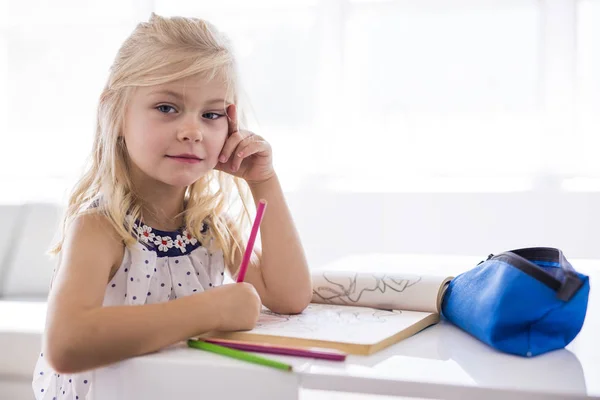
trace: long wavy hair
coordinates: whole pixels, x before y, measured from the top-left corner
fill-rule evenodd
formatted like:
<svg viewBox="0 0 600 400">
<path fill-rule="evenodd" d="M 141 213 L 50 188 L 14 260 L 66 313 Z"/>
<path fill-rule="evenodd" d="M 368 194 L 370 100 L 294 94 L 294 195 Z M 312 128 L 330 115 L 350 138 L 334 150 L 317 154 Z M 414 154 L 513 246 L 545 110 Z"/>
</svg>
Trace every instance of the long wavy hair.
<svg viewBox="0 0 600 400">
<path fill-rule="evenodd" d="M 73 221 L 79 215 L 90 212 L 99 212 L 106 216 L 126 246 L 135 243 L 137 233 L 133 225 L 135 220 L 142 220 L 142 203 L 136 192 L 129 175 L 129 158 L 124 142 L 119 137 L 122 132 L 125 112 L 134 87 L 162 84 L 199 74 L 206 74 L 211 77 L 218 75 L 224 77 L 227 85 L 227 103 L 236 103 L 240 128 L 245 129 L 244 110 L 237 104 L 240 97 L 239 80 L 232 49 L 228 38 L 207 21 L 195 18 L 176 17 L 166 18 L 152 13 L 149 21 L 140 23 L 121 46 L 111 67 L 107 83 L 100 96 L 97 113 L 97 126 L 89 162 L 85 172 L 70 194 L 59 241 L 50 251 L 55 255 L 62 249 L 66 232 Z M 241 250 L 239 233 L 249 222 L 250 195 L 245 181 L 220 171 L 213 170 L 186 188 L 183 214 L 186 229 L 200 239 L 204 238 L 202 231 L 203 223 L 209 224 L 208 234 L 215 238 L 223 251 L 227 265 L 231 265 L 236 250 Z M 231 223 L 235 223 L 238 229 L 230 229 Z"/>
</svg>

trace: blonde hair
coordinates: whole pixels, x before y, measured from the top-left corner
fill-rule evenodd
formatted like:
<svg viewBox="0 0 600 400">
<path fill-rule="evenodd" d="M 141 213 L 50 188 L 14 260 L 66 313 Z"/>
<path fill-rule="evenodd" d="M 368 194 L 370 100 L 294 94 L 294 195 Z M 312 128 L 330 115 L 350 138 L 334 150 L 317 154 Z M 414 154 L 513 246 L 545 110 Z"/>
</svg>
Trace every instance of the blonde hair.
<svg viewBox="0 0 600 400">
<path fill-rule="evenodd" d="M 165 18 L 152 13 L 148 22 L 140 23 L 121 46 L 111 67 L 107 83 L 100 97 L 97 114 L 97 126 L 89 166 L 71 193 L 62 228 L 62 236 L 51 252 L 55 254 L 61 251 L 67 230 L 77 216 L 91 212 L 99 212 L 106 216 L 126 246 L 136 243 L 134 221 L 142 219 L 142 206 L 128 175 L 128 155 L 123 141 L 119 138 L 123 128 L 124 114 L 134 87 L 157 85 L 200 74 L 206 74 L 210 77 L 223 74 L 227 85 L 227 102 L 236 104 L 240 122 L 240 128 L 244 128 L 243 110 L 238 107 L 239 85 L 233 53 L 227 38 L 212 25 L 202 19 L 178 17 Z M 227 265 L 231 266 L 236 251 L 241 251 L 239 230 L 230 228 L 231 221 L 223 217 L 229 212 L 234 199 L 232 195 L 237 193 L 242 204 L 235 219 L 242 229 L 249 221 L 249 191 L 245 181 L 220 171 L 213 170 L 188 187 L 185 194 L 186 206 L 183 212 L 186 229 L 198 238 L 204 238 L 201 230 L 204 222 L 208 224 L 210 235 L 217 240 L 223 251 Z"/>
</svg>

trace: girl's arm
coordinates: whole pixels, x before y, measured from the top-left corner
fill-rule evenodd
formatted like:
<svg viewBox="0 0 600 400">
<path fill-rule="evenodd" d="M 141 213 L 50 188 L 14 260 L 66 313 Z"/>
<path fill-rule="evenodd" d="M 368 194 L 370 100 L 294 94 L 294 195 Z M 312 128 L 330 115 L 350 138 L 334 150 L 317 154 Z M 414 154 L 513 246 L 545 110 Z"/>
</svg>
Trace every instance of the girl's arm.
<svg viewBox="0 0 600 400">
<path fill-rule="evenodd" d="M 267 200 L 267 206 L 260 229 L 262 250 L 255 251 L 257 256 L 249 266 L 245 280 L 255 286 L 265 306 L 275 312 L 285 314 L 293 314 L 302 312 L 310 302 L 312 295 L 312 287 L 310 275 L 302 245 L 286 202 L 277 174 L 267 180 L 259 183 L 249 183 L 252 194 L 256 204 L 261 199 Z M 235 274 L 241 262 L 242 254 L 238 253 L 234 261 L 235 269 Z"/>
<path fill-rule="evenodd" d="M 253 327 L 260 312 L 260 299 L 251 285 L 228 285 L 205 292 L 160 304 L 136 306 L 122 306 L 102 307 L 106 287 L 112 269 L 120 265 L 123 255 L 123 245 L 106 219 L 99 215 L 84 215 L 75 220 L 65 238 L 61 260 L 48 301 L 48 311 L 44 341 L 44 354 L 53 368 L 60 373 L 71 373 L 84 371 L 131 357 L 155 351 L 193 336 L 213 330 L 226 330 L 249 329 Z"/>
<path fill-rule="evenodd" d="M 312 285 L 304 252 L 290 212 L 288 208 L 277 176 L 273 168 L 271 146 L 261 137 L 251 132 L 238 130 L 237 109 L 235 103 L 227 107 L 228 125 L 228 136 L 220 155 L 216 169 L 244 179 L 248 183 L 256 204 L 261 199 L 266 199 L 268 204 L 261 227 L 262 252 L 256 251 L 258 262 L 254 260 L 249 266 L 245 280 L 255 286 L 262 299 L 263 304 L 275 312 L 289 314 L 302 312 L 312 299 Z M 237 273 L 243 254 L 236 252 L 232 265 L 228 267 L 234 277 Z M 241 236 L 234 226 L 230 227 L 238 241 Z"/>
</svg>

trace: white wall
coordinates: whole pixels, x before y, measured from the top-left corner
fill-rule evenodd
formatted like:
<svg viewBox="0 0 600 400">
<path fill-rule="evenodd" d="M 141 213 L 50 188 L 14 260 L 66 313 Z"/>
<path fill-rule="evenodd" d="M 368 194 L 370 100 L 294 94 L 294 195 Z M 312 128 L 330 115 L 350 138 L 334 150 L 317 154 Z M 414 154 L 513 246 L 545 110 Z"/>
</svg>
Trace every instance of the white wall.
<svg viewBox="0 0 600 400">
<path fill-rule="evenodd" d="M 522 247 L 535 246 L 560 247 L 568 258 L 600 258 L 600 193 L 544 193 L 540 192 L 502 193 L 341 193 L 314 192 L 310 195 L 289 193 L 288 198 L 312 268 L 347 254 L 373 252 L 471 255 L 485 257 L 489 254 Z"/>
</svg>

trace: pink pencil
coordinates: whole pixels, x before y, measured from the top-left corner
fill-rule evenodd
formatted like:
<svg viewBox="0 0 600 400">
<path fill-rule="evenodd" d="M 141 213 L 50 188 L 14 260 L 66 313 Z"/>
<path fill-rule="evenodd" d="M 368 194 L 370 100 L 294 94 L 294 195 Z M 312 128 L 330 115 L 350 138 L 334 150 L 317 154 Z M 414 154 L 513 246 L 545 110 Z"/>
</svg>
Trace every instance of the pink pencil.
<svg viewBox="0 0 600 400">
<path fill-rule="evenodd" d="M 248 242 L 239 270 L 237 281 L 238 283 L 244 281 L 245 275 L 249 264 L 253 249 L 256 237 L 265 212 L 267 202 L 263 199 L 261 199 L 258 204 L 256 217 L 253 224 Z"/>
<path fill-rule="evenodd" d="M 334 361 L 344 361 L 346 358 L 346 354 L 342 352 L 333 349 L 307 348 L 291 347 L 278 345 L 257 343 L 253 343 L 223 339 L 214 339 L 209 338 L 205 339 L 200 339 L 206 342 L 244 351 L 293 356 L 300 357 L 304 357 Z"/>
</svg>

